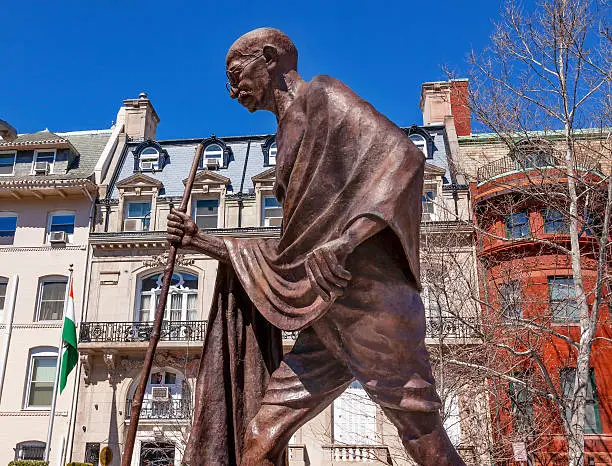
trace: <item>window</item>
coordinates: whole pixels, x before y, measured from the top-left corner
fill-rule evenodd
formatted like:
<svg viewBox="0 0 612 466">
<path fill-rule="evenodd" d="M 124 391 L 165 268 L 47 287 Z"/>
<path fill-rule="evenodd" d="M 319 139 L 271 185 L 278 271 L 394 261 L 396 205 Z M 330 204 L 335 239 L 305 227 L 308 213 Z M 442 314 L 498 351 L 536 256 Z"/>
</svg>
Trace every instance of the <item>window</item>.
<svg viewBox="0 0 612 466">
<path fill-rule="evenodd" d="M 8 284 L 8 280 L 5 278 L 0 277 L 0 312 L 4 311 L 6 300 L 7 288 Z"/>
<path fill-rule="evenodd" d="M 44 460 L 44 454 L 46 445 L 44 442 L 36 441 L 29 441 L 25 442 L 22 442 L 16 445 L 15 450 L 15 460 L 37 460 L 41 461 Z"/>
<path fill-rule="evenodd" d="M 68 242 L 72 242 L 75 226 L 75 215 L 73 212 L 65 211 L 58 211 L 50 214 L 47 228 L 47 242 L 49 242 L 50 238 L 52 232 L 56 232 L 61 231 L 65 232 L 67 236 Z"/>
<path fill-rule="evenodd" d="M 282 223 L 283 214 L 282 211 L 282 207 L 275 197 L 271 196 L 263 196 L 262 211 L 262 226 L 280 226 Z"/>
<path fill-rule="evenodd" d="M 429 221 L 434 220 L 435 208 L 436 190 L 429 190 L 423 193 L 422 200 L 422 221 Z"/>
<path fill-rule="evenodd" d="M 569 277 L 548 277 L 549 296 L 553 322 L 563 323 L 579 321 L 579 310 L 577 305 L 573 278 Z"/>
<path fill-rule="evenodd" d="M 93 465 L 98 465 L 100 456 L 100 443 L 86 443 L 85 454 L 85 458 L 84 463 L 90 463 Z"/>
<path fill-rule="evenodd" d="M 513 423 L 515 432 L 525 435 L 529 435 L 533 429 L 534 418 L 533 401 L 531 393 L 529 389 L 525 384 L 512 382 L 511 381 L 509 393 L 511 402 L 511 407 L 513 414 Z M 519 374 L 517 378 L 521 377 L 524 374 Z"/>
<path fill-rule="evenodd" d="M 51 406 L 57 359 L 57 352 L 54 350 L 39 350 L 31 352 L 28 377 L 26 399 L 26 408 L 47 408 Z"/>
<path fill-rule="evenodd" d="M 521 296 L 521 287 L 519 281 L 512 281 L 502 284 L 499 289 L 502 319 L 510 321 L 512 320 L 516 320 L 522 317 Z"/>
<path fill-rule="evenodd" d="M 358 445 L 370 445 L 376 443 L 376 406 L 368 396 L 359 382 L 353 381 L 349 386 L 344 393 L 337 398 L 333 403 L 333 437 L 334 443 Z"/>
<path fill-rule="evenodd" d="M 63 309 L 65 297 L 67 281 L 67 278 L 63 277 L 51 277 L 41 280 L 39 294 L 39 299 L 37 315 L 37 321 L 54 320 L 61 320 L 63 316 Z"/>
<path fill-rule="evenodd" d="M 189 273 L 175 272 L 172 278 L 169 296 L 167 300 L 164 319 L 172 321 L 192 321 L 196 319 L 197 311 L 197 299 L 198 277 Z M 136 317 L 136 321 L 143 322 L 148 322 L 153 321 L 158 299 L 162 284 L 163 274 L 158 274 L 142 279 L 140 286 L 139 306 Z"/>
<path fill-rule="evenodd" d="M 158 150 L 153 147 L 148 147 L 141 151 L 139 158 L 140 169 L 143 171 L 153 171 L 159 169 L 159 154 Z"/>
<path fill-rule="evenodd" d="M 567 234 L 569 231 L 568 225 L 562 213 L 555 209 L 550 208 L 545 210 L 543 215 L 544 217 L 544 232 L 548 234 L 552 234 L 557 233 L 562 234 Z"/>
<path fill-rule="evenodd" d="M 124 231 L 149 231 L 150 226 L 151 202 L 129 202 L 127 205 L 127 214 L 124 223 Z"/>
<path fill-rule="evenodd" d="M 443 420 L 443 425 L 452 444 L 457 447 L 461 442 L 461 431 L 459 398 L 457 393 L 454 391 L 449 391 L 444 399 Z"/>
<path fill-rule="evenodd" d="M 507 237 L 511 239 L 519 239 L 530 236 L 529 215 L 527 211 L 523 211 L 513 214 L 509 215 L 506 220 L 506 225 Z"/>
<path fill-rule="evenodd" d="M 175 385 L 176 383 L 177 377 L 176 373 L 170 372 L 156 372 L 151 374 L 150 379 L 150 384 L 155 385 Z"/>
<path fill-rule="evenodd" d="M 204 158 L 207 159 L 215 159 L 219 160 L 219 165 L 223 165 L 222 161 L 223 159 L 223 150 L 220 145 L 216 144 L 210 144 L 205 148 L 204 153 Z"/>
<path fill-rule="evenodd" d="M 32 173 L 35 174 L 40 170 L 44 169 L 45 173 L 52 174 L 54 173 L 54 164 L 56 155 L 56 151 L 36 151 L 35 154 L 32 169 Z M 46 168 L 42 168 L 46 165 Z"/>
<path fill-rule="evenodd" d="M 0 245 L 11 245 L 13 244 L 16 231 L 17 221 L 18 218 L 16 214 L 8 212 L 0 212 Z"/>
<path fill-rule="evenodd" d="M 594 369 L 592 367 L 589 371 L 589 379 L 587 383 L 586 393 L 585 423 L 584 428 L 586 434 L 597 434 L 602 433 L 597 392 Z M 566 415 L 569 419 L 571 415 L 574 387 L 576 375 L 576 368 L 566 368 L 561 371 L 560 375 L 562 390 L 566 405 Z"/>
<path fill-rule="evenodd" d="M 217 228 L 218 224 L 219 199 L 198 199 L 194 209 L 194 219 L 199 228 Z"/>
<path fill-rule="evenodd" d="M 277 146 L 276 142 L 275 142 L 270 145 L 268 155 L 268 164 L 271 165 L 276 165 Z"/>
<path fill-rule="evenodd" d="M 0 176 L 10 176 L 14 174 L 14 169 L 16 157 L 16 152 L 10 153 L 0 153 Z"/>
<path fill-rule="evenodd" d="M 584 231 L 588 236 L 600 236 L 602 232 L 603 226 L 603 220 L 601 216 L 597 214 L 589 212 L 583 218 L 581 236 Z"/>
<path fill-rule="evenodd" d="M 412 141 L 416 146 L 418 149 L 422 151 L 426 158 L 428 158 L 428 154 L 427 145 L 426 139 L 421 135 L 417 134 L 413 134 L 409 136 Z"/>
</svg>

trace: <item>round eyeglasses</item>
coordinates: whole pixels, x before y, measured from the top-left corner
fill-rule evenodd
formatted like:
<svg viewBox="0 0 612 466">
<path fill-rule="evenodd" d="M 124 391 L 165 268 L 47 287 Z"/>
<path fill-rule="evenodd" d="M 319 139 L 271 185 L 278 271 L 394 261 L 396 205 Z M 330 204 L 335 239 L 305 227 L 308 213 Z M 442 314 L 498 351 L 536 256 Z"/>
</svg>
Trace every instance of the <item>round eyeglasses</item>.
<svg viewBox="0 0 612 466">
<path fill-rule="evenodd" d="M 228 80 L 226 83 L 226 89 L 231 93 L 233 89 L 237 89 L 238 84 L 238 80 L 241 74 L 246 67 L 255 61 L 262 56 L 263 56 L 263 52 L 260 52 L 246 59 L 237 65 L 226 71 L 226 75 Z"/>
</svg>

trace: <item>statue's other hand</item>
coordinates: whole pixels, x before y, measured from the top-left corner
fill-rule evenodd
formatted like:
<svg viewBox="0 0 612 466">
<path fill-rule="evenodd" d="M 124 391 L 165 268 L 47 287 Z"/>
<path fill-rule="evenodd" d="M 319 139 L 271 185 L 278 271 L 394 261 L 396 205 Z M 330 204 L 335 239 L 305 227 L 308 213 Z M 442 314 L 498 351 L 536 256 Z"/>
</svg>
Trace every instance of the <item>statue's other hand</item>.
<svg viewBox="0 0 612 466">
<path fill-rule="evenodd" d="M 313 290 L 318 294 L 326 301 L 333 300 L 343 295 L 344 290 L 352 277 L 349 271 L 344 268 L 345 261 L 351 249 L 347 242 L 342 238 L 327 243 L 308 254 L 305 263 L 306 272 L 309 278 Z"/>
<path fill-rule="evenodd" d="M 199 229 L 193 220 L 186 214 L 175 209 L 173 209 L 167 218 L 167 241 L 177 247 L 187 247 L 191 244 L 193 239 L 198 233 Z"/>
</svg>

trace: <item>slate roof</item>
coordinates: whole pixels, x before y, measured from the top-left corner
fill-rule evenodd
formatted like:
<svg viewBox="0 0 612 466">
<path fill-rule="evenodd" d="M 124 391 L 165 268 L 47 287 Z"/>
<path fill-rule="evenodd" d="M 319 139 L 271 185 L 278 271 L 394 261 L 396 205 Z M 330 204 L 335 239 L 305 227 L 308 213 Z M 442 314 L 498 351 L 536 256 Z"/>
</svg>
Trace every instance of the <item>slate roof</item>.
<svg viewBox="0 0 612 466">
<path fill-rule="evenodd" d="M 0 140 L 0 148 L 5 147 L 9 147 L 20 146 L 25 148 L 28 146 L 33 146 L 43 144 L 60 144 L 69 142 L 66 139 L 46 129 L 44 131 L 26 134 L 19 134 L 15 140 L 11 141 Z"/>
<path fill-rule="evenodd" d="M 243 195 L 254 195 L 254 187 L 252 178 L 272 168 L 264 164 L 264 155 L 262 147 L 268 138 L 275 135 L 267 134 L 224 137 L 217 138 L 231 148 L 232 154 L 226 168 L 222 167 L 214 172 L 230 179 L 227 195 L 232 196 L 242 192 Z M 155 141 L 168 155 L 168 161 L 161 171 L 151 172 L 144 172 L 149 176 L 162 182 L 164 187 L 160 192 L 160 197 L 181 197 L 184 191 L 184 185 L 183 181 L 187 175 L 193 159 L 197 145 L 203 139 L 186 139 L 180 140 Z M 118 199 L 117 183 L 129 177 L 134 175 L 134 150 L 141 145 L 142 141 L 127 143 L 122 154 L 117 170 L 110 182 L 107 198 L 112 199 Z M 433 157 L 426 160 L 428 164 L 437 166 L 446 170 L 445 182 L 451 182 L 447 152 L 446 135 L 444 125 L 423 127 L 432 136 L 434 143 Z"/>
</svg>

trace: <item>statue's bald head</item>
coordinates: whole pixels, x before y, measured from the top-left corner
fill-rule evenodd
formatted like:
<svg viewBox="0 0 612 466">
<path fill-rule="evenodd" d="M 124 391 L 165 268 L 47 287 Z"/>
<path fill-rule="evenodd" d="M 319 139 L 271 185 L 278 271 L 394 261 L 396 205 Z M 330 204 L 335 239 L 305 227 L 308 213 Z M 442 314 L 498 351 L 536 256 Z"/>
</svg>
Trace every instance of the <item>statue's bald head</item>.
<svg viewBox="0 0 612 466">
<path fill-rule="evenodd" d="M 295 46 L 288 36 L 278 29 L 270 28 L 258 28 L 247 33 L 236 40 L 229 49 L 226 59 L 226 66 L 228 66 L 233 59 L 243 56 L 249 56 L 263 52 L 266 46 L 270 46 L 276 48 L 277 57 L 278 61 L 284 65 L 283 68 L 297 69 L 298 52 Z"/>
</svg>

